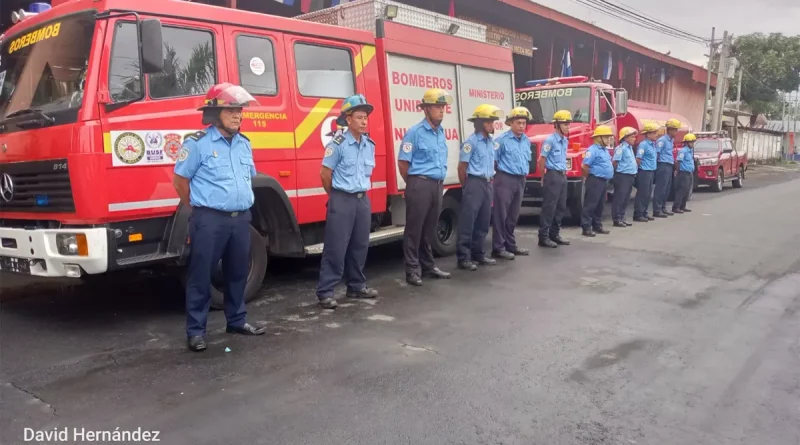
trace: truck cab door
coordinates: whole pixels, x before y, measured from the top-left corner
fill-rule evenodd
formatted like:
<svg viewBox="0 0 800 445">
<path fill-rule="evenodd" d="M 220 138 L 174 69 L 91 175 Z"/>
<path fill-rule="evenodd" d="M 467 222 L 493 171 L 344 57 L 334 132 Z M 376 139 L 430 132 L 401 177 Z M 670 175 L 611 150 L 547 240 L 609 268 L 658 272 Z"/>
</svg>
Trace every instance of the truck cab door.
<svg viewBox="0 0 800 445">
<path fill-rule="evenodd" d="M 356 93 L 364 93 L 363 80 L 357 78 L 355 58 L 361 48 L 357 44 L 334 42 L 312 37 L 287 35 L 285 39 L 285 56 L 292 86 L 291 101 L 296 151 L 297 185 L 296 190 L 298 223 L 325 221 L 327 196 L 322 186 L 319 172 L 327 143 L 332 139 L 332 133 L 337 130 L 335 122 L 344 99 Z"/>
<path fill-rule="evenodd" d="M 721 157 L 721 163 L 726 178 L 732 176 L 732 166 L 733 148 L 731 142 L 726 139 L 723 143 L 723 149 Z"/>
<path fill-rule="evenodd" d="M 282 187 L 295 209 L 297 208 L 296 190 L 299 173 L 296 162 L 293 112 L 291 104 L 292 93 L 284 48 L 284 38 L 281 33 L 234 26 L 224 26 L 225 48 L 230 61 L 226 67 L 229 82 L 243 86 L 257 101 L 259 105 L 252 105 L 244 110 L 241 131 L 250 139 L 257 171 L 276 179 Z"/>
</svg>

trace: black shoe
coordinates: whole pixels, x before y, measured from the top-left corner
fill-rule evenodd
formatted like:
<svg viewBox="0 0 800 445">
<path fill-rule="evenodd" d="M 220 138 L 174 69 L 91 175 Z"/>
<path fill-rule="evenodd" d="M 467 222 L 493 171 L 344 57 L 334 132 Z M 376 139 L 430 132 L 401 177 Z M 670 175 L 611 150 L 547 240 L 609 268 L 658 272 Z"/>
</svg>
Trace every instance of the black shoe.
<svg viewBox="0 0 800 445">
<path fill-rule="evenodd" d="M 437 267 L 435 267 L 429 271 L 422 272 L 424 276 L 439 279 L 447 279 L 451 278 L 451 274 L 448 272 L 443 271 Z"/>
<path fill-rule="evenodd" d="M 365 287 L 359 291 L 349 291 L 345 294 L 347 298 L 360 299 L 373 299 L 378 297 L 378 291 L 369 287 Z"/>
<path fill-rule="evenodd" d="M 610 231 L 607 230 L 602 227 L 598 227 L 600 228 L 594 228 L 593 231 L 598 234 L 610 234 Z"/>
<path fill-rule="evenodd" d="M 207 345 L 203 336 L 193 336 L 188 338 L 187 345 L 189 350 L 195 352 L 199 352 L 203 351 L 207 349 Z"/>
<path fill-rule="evenodd" d="M 553 248 L 557 248 L 559 245 L 555 242 L 548 238 L 540 238 L 538 244 L 538 246 L 542 247 Z"/>
<path fill-rule="evenodd" d="M 561 245 L 566 246 L 570 245 L 570 241 L 564 240 L 560 235 L 551 238 L 549 239 L 558 245 Z"/>
<path fill-rule="evenodd" d="M 509 250 L 510 253 L 516 256 L 528 256 L 530 253 L 528 249 L 518 247 L 512 250 Z"/>
<path fill-rule="evenodd" d="M 616 227 L 626 228 L 627 226 L 628 225 L 621 221 L 615 221 L 614 223 L 613 221 L 613 226 Z"/>
<path fill-rule="evenodd" d="M 492 257 L 507 260 L 514 260 L 515 256 L 514 254 L 508 251 L 504 250 L 502 251 L 498 251 L 492 252 Z"/>
<path fill-rule="evenodd" d="M 649 221 L 654 221 L 655 218 L 651 216 L 646 216 L 646 219 Z"/>
<path fill-rule="evenodd" d="M 226 327 L 226 332 L 229 333 L 252 336 L 263 335 L 266 331 L 266 327 L 256 327 L 248 323 L 243 324 L 245 325 L 239 327 L 229 326 Z"/>
<path fill-rule="evenodd" d="M 653 217 L 658 218 L 667 218 L 667 214 L 661 213 L 655 213 L 654 212 Z"/>
<path fill-rule="evenodd" d="M 337 301 L 333 298 L 324 298 L 319 301 L 319 305 L 324 309 L 335 309 L 339 306 L 338 305 Z"/>
<path fill-rule="evenodd" d="M 475 271 L 478 269 L 477 265 L 471 261 L 466 260 L 464 261 L 460 261 L 457 263 L 457 267 L 462 270 Z"/>
<path fill-rule="evenodd" d="M 406 275 L 406 282 L 411 285 L 416 286 L 422 286 L 423 282 L 419 275 L 415 273 L 411 273 Z"/>
<path fill-rule="evenodd" d="M 631 226 L 634 225 L 630 222 L 626 221 L 622 221 L 624 225 L 625 224 L 627 226 Z"/>
<path fill-rule="evenodd" d="M 678 209 L 674 209 L 671 211 L 675 214 L 682 214 L 685 212 L 682 210 Z"/>
<path fill-rule="evenodd" d="M 633 220 L 635 222 L 649 222 L 649 218 L 645 217 L 634 217 Z"/>
<path fill-rule="evenodd" d="M 692 210 L 685 208 L 680 210 L 684 211 L 682 212 L 692 212 Z"/>
<path fill-rule="evenodd" d="M 668 211 L 663 212 L 668 216 L 674 216 L 675 213 Z"/>
<path fill-rule="evenodd" d="M 583 229 L 582 232 L 582 236 L 589 237 L 594 237 L 597 235 L 590 229 Z"/>
<path fill-rule="evenodd" d="M 497 264 L 497 261 L 494 259 L 485 257 L 479 260 L 475 260 L 472 262 L 479 266 L 492 266 Z"/>
</svg>

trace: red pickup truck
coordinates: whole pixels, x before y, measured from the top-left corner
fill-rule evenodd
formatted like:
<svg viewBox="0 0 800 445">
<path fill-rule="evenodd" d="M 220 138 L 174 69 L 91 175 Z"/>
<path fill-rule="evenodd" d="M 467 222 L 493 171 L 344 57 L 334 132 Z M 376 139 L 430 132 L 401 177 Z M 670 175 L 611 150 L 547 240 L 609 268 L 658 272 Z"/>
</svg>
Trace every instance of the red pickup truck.
<svg viewBox="0 0 800 445">
<path fill-rule="evenodd" d="M 695 133 L 698 138 L 694 148 L 694 154 L 697 168 L 694 186 L 696 188 L 701 185 L 708 185 L 716 192 L 722 191 L 726 182 L 731 182 L 734 188 L 742 188 L 748 164 L 747 153 L 737 151 L 734 144 L 725 131 L 720 132 L 701 132 Z"/>
</svg>

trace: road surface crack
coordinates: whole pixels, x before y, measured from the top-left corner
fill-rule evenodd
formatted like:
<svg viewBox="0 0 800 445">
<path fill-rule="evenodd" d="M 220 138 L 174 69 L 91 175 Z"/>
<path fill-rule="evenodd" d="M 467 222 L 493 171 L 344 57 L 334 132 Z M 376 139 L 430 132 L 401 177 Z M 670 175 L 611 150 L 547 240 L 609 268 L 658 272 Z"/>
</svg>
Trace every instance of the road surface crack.
<svg viewBox="0 0 800 445">
<path fill-rule="evenodd" d="M 23 388 L 12 382 L 9 382 L 10 385 L 17 390 L 30 396 L 39 402 L 43 403 L 49 410 L 53 416 L 58 417 L 58 414 L 56 408 L 47 402 L 38 395 L 32 391 Z"/>
<path fill-rule="evenodd" d="M 431 352 L 435 354 L 440 355 L 441 354 L 437 351 L 433 349 L 425 347 L 417 346 L 411 344 L 403 343 L 401 341 L 401 346 L 404 348 L 409 349 L 414 351 L 423 352 L 421 351 Z"/>
</svg>

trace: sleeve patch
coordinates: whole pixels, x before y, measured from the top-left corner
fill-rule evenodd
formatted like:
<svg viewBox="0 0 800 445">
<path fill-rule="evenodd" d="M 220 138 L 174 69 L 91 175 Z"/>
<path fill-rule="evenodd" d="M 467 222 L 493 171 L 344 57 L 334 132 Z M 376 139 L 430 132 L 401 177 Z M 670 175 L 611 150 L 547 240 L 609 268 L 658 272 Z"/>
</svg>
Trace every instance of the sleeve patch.
<svg viewBox="0 0 800 445">
<path fill-rule="evenodd" d="M 331 147 L 327 147 L 325 151 L 324 155 L 326 158 L 332 156 L 334 152 L 332 148 Z"/>
<path fill-rule="evenodd" d="M 412 143 L 408 142 L 407 142 L 402 145 L 402 151 L 406 153 L 411 153 L 413 147 Z"/>
<path fill-rule="evenodd" d="M 552 147 L 551 144 L 545 144 L 542 149 L 543 152 L 548 153 L 549 153 Z"/>
<path fill-rule="evenodd" d="M 472 147 L 471 144 L 467 143 L 466 142 L 463 146 L 463 149 L 464 153 L 469 153 L 472 151 Z"/>
<path fill-rule="evenodd" d="M 664 142 L 662 141 L 663 142 L 658 142 L 658 146 L 659 148 L 663 148 L 664 146 Z"/>
<path fill-rule="evenodd" d="M 178 156 L 178 160 L 179 162 L 184 161 L 188 158 L 189 154 L 189 150 L 185 147 L 183 147 L 180 151 Z"/>
<path fill-rule="evenodd" d="M 584 158 L 587 159 L 591 157 L 592 156 L 592 152 L 591 151 L 587 151 L 585 154 Z"/>
<path fill-rule="evenodd" d="M 644 148 L 639 148 L 638 151 L 638 155 L 640 156 L 644 155 L 645 151 Z"/>
<path fill-rule="evenodd" d="M 345 138 L 344 137 L 342 134 L 340 134 L 333 138 L 333 142 L 337 144 L 341 144 L 343 143 Z"/>
</svg>

